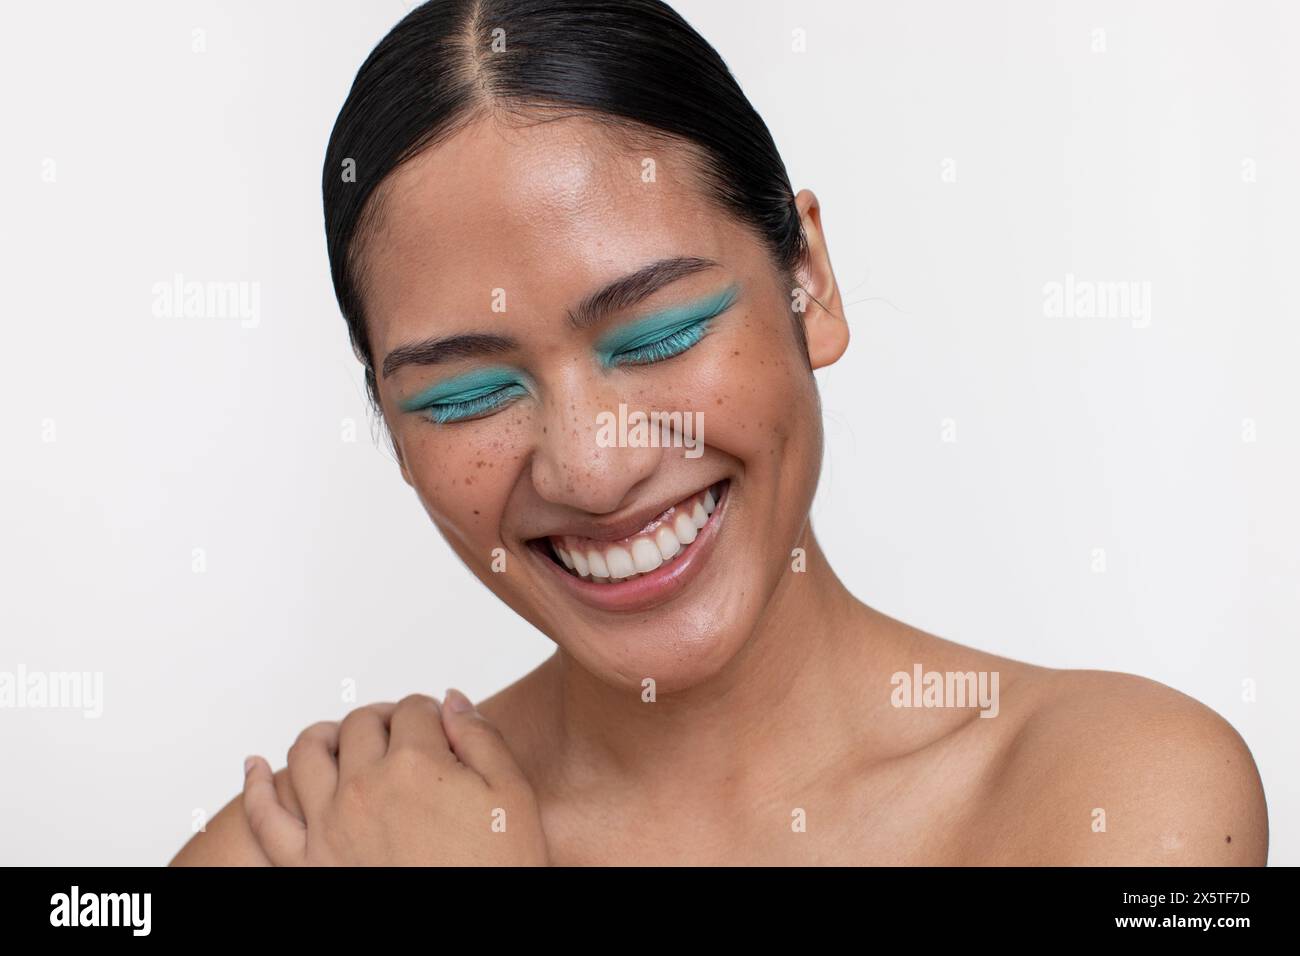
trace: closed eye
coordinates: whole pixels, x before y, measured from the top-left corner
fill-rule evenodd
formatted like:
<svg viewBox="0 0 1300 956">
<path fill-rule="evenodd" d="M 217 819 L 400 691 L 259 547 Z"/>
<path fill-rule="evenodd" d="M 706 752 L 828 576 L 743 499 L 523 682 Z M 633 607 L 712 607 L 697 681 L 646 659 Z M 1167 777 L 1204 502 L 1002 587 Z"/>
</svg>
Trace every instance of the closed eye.
<svg viewBox="0 0 1300 956">
<path fill-rule="evenodd" d="M 525 387 L 517 383 L 512 383 L 495 389 L 461 399 L 440 401 L 427 405 L 423 410 L 426 416 L 436 424 L 446 424 L 486 417 L 529 392 Z"/>
<path fill-rule="evenodd" d="M 634 323 L 630 326 L 616 331 L 607 339 L 614 340 L 597 348 L 607 367 L 627 365 L 644 365 L 663 361 L 681 354 L 693 347 L 709 332 L 713 320 L 732 305 L 738 295 L 738 288 L 734 285 L 706 301 L 685 309 L 675 310 Z"/>
<path fill-rule="evenodd" d="M 611 365 L 644 365 L 662 361 L 683 353 L 698 343 L 707 333 L 711 319 L 703 319 L 694 324 L 675 331 L 655 341 L 621 351 L 611 356 Z"/>
</svg>

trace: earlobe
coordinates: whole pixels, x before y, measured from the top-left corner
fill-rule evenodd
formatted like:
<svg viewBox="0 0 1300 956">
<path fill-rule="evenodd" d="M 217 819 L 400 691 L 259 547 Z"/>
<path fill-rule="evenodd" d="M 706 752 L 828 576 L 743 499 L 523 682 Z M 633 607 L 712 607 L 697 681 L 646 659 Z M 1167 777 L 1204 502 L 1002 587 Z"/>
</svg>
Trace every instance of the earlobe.
<svg viewBox="0 0 1300 956">
<path fill-rule="evenodd" d="M 825 367 L 837 362 L 847 349 L 849 338 L 847 322 L 841 317 L 829 314 L 826 310 L 814 304 L 805 315 L 804 319 L 810 364 L 814 370 Z"/>
<path fill-rule="evenodd" d="M 807 256 L 798 278 L 807 295 L 803 319 L 810 362 L 814 369 L 831 365 L 845 353 L 849 339 L 849 330 L 843 314 L 841 298 L 831 265 L 826 241 L 821 222 L 819 203 L 813 191 L 804 189 L 795 198 L 807 244 Z"/>
</svg>

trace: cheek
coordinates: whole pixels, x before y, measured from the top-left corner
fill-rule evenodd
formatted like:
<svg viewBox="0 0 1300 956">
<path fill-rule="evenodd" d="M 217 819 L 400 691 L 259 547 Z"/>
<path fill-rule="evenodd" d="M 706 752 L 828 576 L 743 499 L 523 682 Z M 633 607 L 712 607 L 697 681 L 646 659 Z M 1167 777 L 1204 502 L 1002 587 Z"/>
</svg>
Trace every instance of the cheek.
<svg viewBox="0 0 1300 956">
<path fill-rule="evenodd" d="M 705 443 L 737 457 L 759 462 L 788 454 L 819 434 L 820 414 L 815 384 L 802 357 L 796 352 L 792 334 L 780 335 L 788 330 L 771 328 L 777 323 L 746 317 L 726 339 L 711 365 L 711 373 L 694 383 L 683 383 L 682 393 L 689 408 L 704 412 Z"/>
<path fill-rule="evenodd" d="M 440 427 L 421 423 L 409 427 L 401 442 L 402 455 L 416 493 L 429 516 L 448 537 L 477 554 L 480 543 L 497 539 L 503 509 L 517 479 L 518 463 L 523 457 L 520 447 L 521 419 L 517 413 L 506 411 L 502 415 L 461 426 Z"/>
</svg>

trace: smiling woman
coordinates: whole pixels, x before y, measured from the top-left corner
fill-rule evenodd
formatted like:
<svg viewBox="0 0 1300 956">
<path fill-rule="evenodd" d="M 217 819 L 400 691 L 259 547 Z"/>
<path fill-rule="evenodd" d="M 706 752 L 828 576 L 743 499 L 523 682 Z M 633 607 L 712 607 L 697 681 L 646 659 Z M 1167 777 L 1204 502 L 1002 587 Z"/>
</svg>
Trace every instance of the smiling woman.
<svg viewBox="0 0 1300 956">
<path fill-rule="evenodd" d="M 772 137 L 716 52 L 668 6 L 655 0 L 433 0 L 401 21 L 362 65 L 329 141 L 323 176 L 326 233 L 336 296 L 404 477 L 458 557 L 494 594 L 558 645 L 547 662 L 473 709 L 459 693 L 373 705 L 303 731 L 280 772 L 251 759 L 244 790 L 174 862 L 283 863 L 1263 863 L 1268 829 L 1258 775 L 1241 737 L 1211 710 L 1165 686 L 1124 674 L 1039 668 L 950 643 L 870 609 L 847 591 L 820 550 L 809 519 L 823 452 L 816 370 L 835 364 L 850 340 L 815 194 L 793 191 Z M 707 437 L 694 457 L 661 443 L 600 441 L 599 423 L 626 408 L 707 419 Z M 939 674 L 899 703 L 895 674 Z M 996 701 L 955 697 L 965 686 L 995 689 Z"/>
</svg>

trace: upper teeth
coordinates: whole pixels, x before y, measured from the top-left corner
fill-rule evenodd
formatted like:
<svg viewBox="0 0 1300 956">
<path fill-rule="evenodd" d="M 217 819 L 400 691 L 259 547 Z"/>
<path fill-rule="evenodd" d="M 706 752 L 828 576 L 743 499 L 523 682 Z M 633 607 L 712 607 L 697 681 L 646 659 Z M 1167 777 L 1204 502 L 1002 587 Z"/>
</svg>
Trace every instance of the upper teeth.
<svg viewBox="0 0 1300 956">
<path fill-rule="evenodd" d="M 695 539 L 717 506 L 711 489 L 691 497 L 669 509 L 660 516 L 657 526 L 615 543 L 604 542 L 573 536 L 551 537 L 552 547 L 563 564 L 580 577 L 602 583 L 630 578 L 638 574 L 650 572 L 681 554 Z"/>
</svg>

